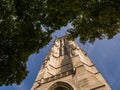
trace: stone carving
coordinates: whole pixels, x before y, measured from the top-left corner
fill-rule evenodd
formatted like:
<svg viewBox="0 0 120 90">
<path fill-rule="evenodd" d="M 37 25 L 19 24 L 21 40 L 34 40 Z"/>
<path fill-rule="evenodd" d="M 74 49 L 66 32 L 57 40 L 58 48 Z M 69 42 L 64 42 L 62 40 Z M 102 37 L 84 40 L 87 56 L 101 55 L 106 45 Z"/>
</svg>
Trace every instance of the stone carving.
<svg viewBox="0 0 120 90">
<path fill-rule="evenodd" d="M 51 54 L 56 57 L 59 57 L 59 48 L 55 46 L 51 49 Z"/>
<path fill-rule="evenodd" d="M 72 56 L 76 56 L 77 55 L 77 51 L 78 47 L 77 49 L 75 44 L 76 43 L 74 43 L 70 41 L 69 44 L 70 50 L 69 48 L 71 55 Z"/>
<path fill-rule="evenodd" d="M 76 54 L 76 52 L 75 51 L 71 51 L 72 56 L 75 56 Z"/>
<path fill-rule="evenodd" d="M 47 83 L 54 80 L 65 77 L 66 76 L 73 74 L 73 70 L 69 70 L 69 71 L 58 74 L 54 76 L 52 76 L 47 78 L 41 79 L 41 84 Z"/>
<path fill-rule="evenodd" d="M 76 49 L 76 47 L 75 43 L 70 41 L 69 43 L 70 47 L 74 50 Z"/>
<path fill-rule="evenodd" d="M 71 50 L 72 57 L 73 56 L 77 56 L 78 54 L 78 50 Z"/>
<path fill-rule="evenodd" d="M 56 41 L 54 45 L 57 47 L 59 47 L 59 43 L 57 42 Z"/>
<path fill-rule="evenodd" d="M 50 60 L 49 54 L 45 59 L 45 61 L 43 63 L 42 67 L 44 68 L 46 65 L 48 61 L 49 60 Z"/>
</svg>

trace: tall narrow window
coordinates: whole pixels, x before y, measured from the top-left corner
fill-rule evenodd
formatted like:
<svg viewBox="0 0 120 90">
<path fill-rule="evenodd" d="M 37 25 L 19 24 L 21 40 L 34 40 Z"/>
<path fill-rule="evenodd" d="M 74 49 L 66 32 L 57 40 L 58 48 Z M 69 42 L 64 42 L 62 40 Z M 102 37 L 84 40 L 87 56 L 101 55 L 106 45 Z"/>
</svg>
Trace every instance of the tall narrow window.
<svg viewBox="0 0 120 90">
<path fill-rule="evenodd" d="M 67 48 L 66 38 L 65 40 L 64 38 L 64 54 L 67 54 L 68 53 Z"/>
<path fill-rule="evenodd" d="M 62 47 L 62 38 L 60 41 L 60 47 Z"/>
<path fill-rule="evenodd" d="M 67 54 L 67 47 L 65 45 L 64 50 L 64 54 Z"/>
<path fill-rule="evenodd" d="M 64 39 L 64 45 L 66 45 L 66 39 Z"/>
<path fill-rule="evenodd" d="M 59 56 L 62 56 L 62 48 L 60 48 L 59 51 Z"/>
<path fill-rule="evenodd" d="M 59 56 L 62 56 L 62 40 L 60 40 L 60 47 L 59 52 Z"/>
</svg>

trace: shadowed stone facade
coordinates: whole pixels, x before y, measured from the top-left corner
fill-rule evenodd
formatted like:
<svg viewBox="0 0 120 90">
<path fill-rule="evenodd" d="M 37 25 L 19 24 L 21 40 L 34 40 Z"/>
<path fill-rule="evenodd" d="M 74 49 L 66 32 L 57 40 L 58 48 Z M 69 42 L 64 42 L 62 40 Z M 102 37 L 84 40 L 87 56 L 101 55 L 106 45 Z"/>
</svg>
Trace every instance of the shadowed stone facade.
<svg viewBox="0 0 120 90">
<path fill-rule="evenodd" d="M 81 49 L 78 46 L 75 42 L 71 40 L 67 40 L 65 35 L 64 37 L 58 38 L 56 39 L 50 51 L 46 57 L 42 66 L 35 81 L 31 90 L 111 90 L 109 86 L 106 82 L 102 76 L 95 67 L 88 57 L 87 57 L 85 52 Z"/>
</svg>

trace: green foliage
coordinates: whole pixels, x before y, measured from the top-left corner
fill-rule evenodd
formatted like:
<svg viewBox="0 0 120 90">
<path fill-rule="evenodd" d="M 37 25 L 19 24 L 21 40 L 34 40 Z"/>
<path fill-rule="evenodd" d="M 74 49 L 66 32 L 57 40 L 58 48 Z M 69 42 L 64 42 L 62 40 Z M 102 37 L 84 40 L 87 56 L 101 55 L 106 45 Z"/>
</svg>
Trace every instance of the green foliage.
<svg viewBox="0 0 120 90">
<path fill-rule="evenodd" d="M 1 11 L 0 12 L 0 49 L 0 85 L 12 85 L 13 83 L 20 84 L 22 80 L 24 80 L 28 73 L 28 72 L 26 69 L 26 61 L 28 60 L 28 56 L 33 53 L 38 52 L 40 48 L 42 48 L 47 44 L 48 44 L 51 39 L 51 34 L 52 32 L 43 31 L 38 23 L 33 23 L 30 17 L 27 22 L 26 17 L 25 19 L 20 16 L 19 17 L 16 13 L 17 10 L 15 8 L 14 2 L 10 0 L 2 1 L 1 0 L 0 7 Z"/>
<path fill-rule="evenodd" d="M 71 37 L 74 38 L 79 36 L 80 38 L 80 40 L 82 43 L 86 43 L 84 42 L 88 41 L 92 43 L 94 42 L 96 38 L 101 39 L 105 38 L 106 36 L 109 39 L 113 38 L 113 36 L 120 32 L 120 11 L 119 13 L 120 9 L 120 1 L 118 0 L 110 1 L 112 0 L 86 0 L 82 2 L 81 8 L 80 12 L 81 12 L 75 20 L 73 20 L 72 24 L 74 28 L 69 30 L 70 34 L 71 32 Z"/>
<path fill-rule="evenodd" d="M 51 39 L 51 35 L 55 30 L 59 30 L 62 26 L 66 26 L 69 22 L 70 23 L 72 24 L 73 28 L 69 29 L 68 31 L 71 38 L 73 38 L 80 37 L 80 41 L 85 44 L 87 40 L 88 41 L 92 43 L 94 42 L 96 38 L 101 39 L 108 37 L 108 39 L 113 38 L 113 36 L 120 32 L 120 1 L 118 0 L 65 0 L 14 0 L 1 0 L 0 3 L 0 85 L 12 85 L 13 83 L 20 84 L 23 79 L 27 76 L 28 72 L 26 69 L 26 64 L 28 56 L 33 53 L 38 52 L 40 48 L 42 48 L 47 44 L 48 44 Z"/>
</svg>

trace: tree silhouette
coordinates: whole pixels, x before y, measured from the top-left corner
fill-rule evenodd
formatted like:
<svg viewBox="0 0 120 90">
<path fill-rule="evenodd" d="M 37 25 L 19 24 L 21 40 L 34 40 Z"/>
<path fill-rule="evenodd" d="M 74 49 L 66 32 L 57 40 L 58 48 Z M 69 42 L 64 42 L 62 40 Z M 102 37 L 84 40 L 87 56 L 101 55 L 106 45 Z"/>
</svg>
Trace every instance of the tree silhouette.
<svg viewBox="0 0 120 90">
<path fill-rule="evenodd" d="M 38 52 L 38 50 L 48 44 L 51 39 L 52 39 L 51 35 L 54 31 L 59 30 L 62 26 L 66 26 L 69 22 L 74 27 L 68 30 L 70 37 L 73 38 L 80 37 L 80 42 L 84 44 L 84 43 L 88 41 L 92 43 L 94 42 L 96 38 L 101 39 L 105 38 L 106 37 L 109 39 L 116 35 L 116 34 L 120 32 L 120 1 L 118 0 L 86 0 L 36 0 L 1 0 L 0 3 L 0 85 L 12 85 L 13 83 L 20 84 L 25 77 L 26 77 L 28 72 L 26 69 L 26 63 L 28 59 L 28 56 L 33 53 Z"/>
</svg>

